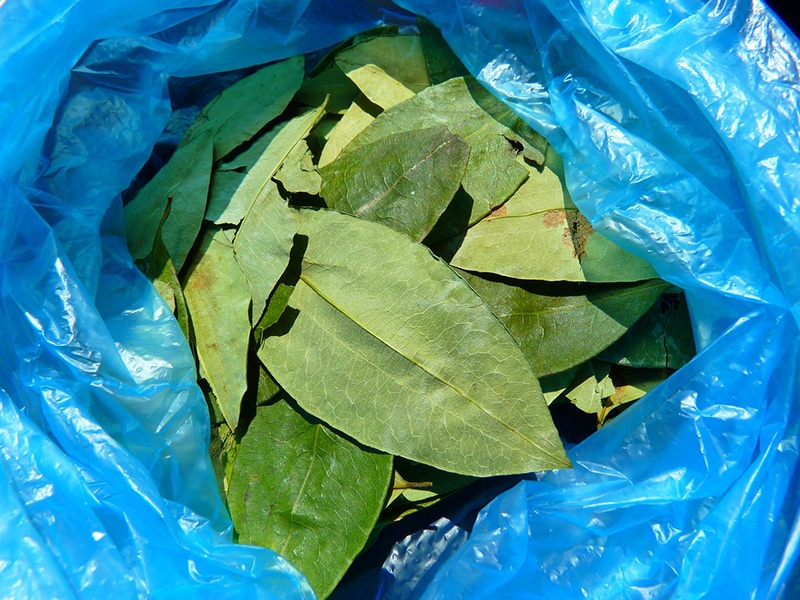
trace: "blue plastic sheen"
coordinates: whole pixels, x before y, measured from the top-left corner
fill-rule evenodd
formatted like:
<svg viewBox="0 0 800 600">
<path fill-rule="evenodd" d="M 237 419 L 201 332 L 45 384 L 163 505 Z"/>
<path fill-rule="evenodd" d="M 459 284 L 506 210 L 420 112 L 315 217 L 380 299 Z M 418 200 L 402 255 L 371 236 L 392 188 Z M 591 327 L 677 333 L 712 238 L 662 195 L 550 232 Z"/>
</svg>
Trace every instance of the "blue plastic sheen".
<svg viewBox="0 0 800 600">
<path fill-rule="evenodd" d="M 397 5 L 433 20 L 474 75 L 551 141 L 564 157 L 570 193 L 598 231 L 653 263 L 661 276 L 685 289 L 699 350 L 696 358 L 615 420 L 569 452 L 575 468 L 532 475 L 487 505 L 471 529 L 439 522 L 440 535 L 413 535 L 387 559 L 385 579 L 375 598 L 476 599 L 523 598 L 794 598 L 800 589 L 792 573 L 800 551 L 800 472 L 798 458 L 800 335 L 800 44 L 759 1 L 401 0 Z M 321 48 L 383 22 L 407 23 L 408 16 L 388 2 L 305 0 L 166 1 L 31 0 L 0 3 L 0 335 L 0 596 L 7 598 L 314 598 L 304 576 L 271 550 L 231 544 L 231 527 L 208 458 L 209 419 L 189 349 L 169 310 L 132 263 L 125 244 L 121 196 L 160 140 L 175 136 L 169 84 L 177 79 L 230 71 Z"/>
</svg>

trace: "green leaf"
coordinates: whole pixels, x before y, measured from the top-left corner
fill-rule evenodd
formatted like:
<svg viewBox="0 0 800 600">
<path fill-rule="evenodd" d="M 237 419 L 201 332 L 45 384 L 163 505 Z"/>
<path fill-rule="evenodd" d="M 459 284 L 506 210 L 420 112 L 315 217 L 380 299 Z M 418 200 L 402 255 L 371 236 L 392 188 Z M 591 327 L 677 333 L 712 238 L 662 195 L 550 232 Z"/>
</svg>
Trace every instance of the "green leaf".
<svg viewBox="0 0 800 600">
<path fill-rule="evenodd" d="M 368 102 L 364 97 L 358 97 L 351 105 L 330 133 L 321 152 L 318 165 L 321 168 L 336 159 L 345 147 L 365 128 L 374 120 L 373 114 L 369 111 Z"/>
<path fill-rule="evenodd" d="M 232 85 L 215 98 L 203 109 L 187 132 L 182 143 L 192 141 L 195 137 L 204 136 L 210 133 L 214 141 L 214 160 L 218 161 L 252 138 L 268 123 L 283 113 L 303 81 L 304 73 L 304 60 L 302 56 L 295 56 L 264 68 Z"/>
<path fill-rule="evenodd" d="M 444 39 L 439 29 L 428 20 L 417 15 L 417 22 L 428 72 L 431 83 L 435 85 L 456 77 L 464 77 L 469 76 L 469 72 Z"/>
<path fill-rule="evenodd" d="M 265 331 L 277 323 L 288 305 L 289 299 L 294 289 L 294 285 L 288 285 L 282 282 L 278 282 L 273 291 L 270 297 L 263 315 L 253 330 L 253 335 L 258 345 L 262 341 Z"/>
<path fill-rule="evenodd" d="M 672 372 L 667 369 L 648 369 L 615 367 L 613 376 L 615 385 L 614 393 L 604 399 L 603 408 L 598 415 L 598 421 L 601 426 L 609 420 L 617 410 L 644 396 L 666 380 Z"/>
<path fill-rule="evenodd" d="M 685 299 L 682 294 L 664 294 L 648 313 L 644 316 L 618 341 L 598 356 L 604 360 L 625 366 L 647 368 L 665 368 L 678 369 L 688 362 L 695 354 L 695 347 L 689 314 Z"/>
<path fill-rule="evenodd" d="M 188 309 L 176 268 L 162 238 L 162 231 L 171 209 L 171 202 L 168 202 L 167 207 L 157 230 L 152 251 L 149 257 L 145 274 L 153 282 L 156 289 L 168 304 L 173 312 L 184 335 L 193 349 L 194 343 L 190 325 Z"/>
<path fill-rule="evenodd" d="M 305 138 L 324 113 L 325 104 L 279 124 L 255 141 L 251 147 L 237 156 L 220 164 L 213 177 L 206 218 L 218 224 L 230 224 L 237 225 L 242 221 L 255 200 L 278 170 L 297 144 Z"/>
<path fill-rule="evenodd" d="M 452 133 L 465 139 L 470 144 L 470 155 L 462 185 L 471 200 L 469 224 L 476 222 L 510 197 L 528 176 L 528 170 L 515 159 L 517 154 L 508 138 L 514 136 L 513 132 L 496 121 L 477 105 L 472 96 L 470 85 L 480 87 L 477 83 L 468 84 L 464 79 L 456 78 L 422 91 L 412 98 L 395 106 L 381 114 L 352 141 L 347 150 L 352 150 L 372 143 L 389 135 L 441 125 L 446 126 Z"/>
<path fill-rule="evenodd" d="M 352 151 L 346 150 L 334 161 L 320 170 L 323 180 L 321 194 L 329 207 L 389 226 L 408 235 L 418 241 L 423 240 L 447 207 L 460 185 L 469 156 L 469 147 L 463 139 L 452 134 L 443 125 L 426 129 L 408 131 L 384 137 L 371 144 L 359 147 Z"/>
<path fill-rule="evenodd" d="M 307 241 L 297 284 L 284 315 L 260 346 L 258 356 L 280 384 L 307 411 L 368 446 L 452 472 L 478 476 L 532 471 L 569 465 L 532 370 L 513 339 L 484 302 L 446 264 L 434 258 L 425 247 L 388 228 L 333 211 L 300 210 L 298 236 Z"/>
<path fill-rule="evenodd" d="M 267 300 L 288 265 L 297 225 L 295 219 L 295 211 L 288 208 L 275 183 L 269 179 L 256 198 L 251 209 L 243 220 L 235 239 L 233 247 L 235 260 L 245 277 L 252 301 L 252 323 L 256 324 L 264 311 Z"/>
<path fill-rule="evenodd" d="M 246 280 L 234 257 L 233 249 L 219 229 L 210 229 L 203 237 L 196 256 L 189 268 L 184 284 L 184 292 L 192 320 L 198 358 L 202 372 L 218 401 L 220 408 L 230 428 L 235 429 L 238 423 L 241 401 L 247 387 L 247 362 L 250 333 L 250 322 L 249 318 L 250 296 Z"/>
<path fill-rule="evenodd" d="M 567 389 L 564 395 L 580 410 L 589 414 L 595 414 L 601 412 L 603 407 L 603 399 L 612 395 L 615 391 L 614 385 L 609 375 L 610 365 L 601 361 L 589 361 L 583 366 L 572 385 Z"/>
<path fill-rule="evenodd" d="M 369 100 L 382 108 L 386 109 L 412 97 L 417 92 L 428 87 L 430 82 L 419 36 L 413 35 L 401 35 L 397 36 L 381 36 L 364 41 L 338 53 L 335 59 L 337 65 L 356 85 Z"/>
<path fill-rule="evenodd" d="M 291 151 L 287 156 L 274 178 L 281 183 L 286 191 L 290 193 L 304 193 L 316 196 L 320 192 L 321 180 L 320 174 L 314 164 L 313 157 L 305 140 L 301 140 Z"/>
<path fill-rule="evenodd" d="M 138 193 L 125 207 L 124 212 L 128 246 L 134 260 L 144 259 L 152 252 L 157 230 L 161 229 L 161 237 L 177 271 L 181 269 L 200 229 L 208 195 L 213 150 L 211 136 L 207 133 L 195 137 L 191 140 L 179 146 L 169 161 Z M 168 216 L 162 226 L 161 221 L 169 203 L 171 207 Z"/>
<path fill-rule="evenodd" d="M 585 295 L 569 296 L 536 294 L 520 286 L 484 279 L 462 271 L 462 275 L 469 284 L 488 304 L 514 337 L 539 377 L 564 371 L 589 359 L 621 337 L 636 320 L 645 314 L 669 285 L 660 279 L 636 284 L 606 288 Z"/>
<path fill-rule="evenodd" d="M 530 168 L 530 177 L 506 203 L 459 236 L 433 246 L 436 253 L 447 258 L 453 266 L 474 272 L 493 273 L 514 279 L 583 282 L 624 282 L 651 279 L 658 276 L 651 266 L 595 232 L 591 225 L 564 194 L 561 179 L 547 167 L 541 170 Z"/>
<path fill-rule="evenodd" d="M 332 65 L 315 76 L 305 80 L 295 96 L 295 100 L 301 104 L 311 107 L 316 107 L 323 103 L 329 96 L 327 111 L 331 113 L 343 114 L 360 93 L 358 88 L 336 65 Z"/>
<path fill-rule="evenodd" d="M 318 598 L 327 597 L 365 544 L 383 506 L 392 476 L 392 456 L 365 450 L 343 438 L 322 424 L 308 420 L 291 408 L 287 402 L 280 401 L 259 407 L 239 447 L 227 497 L 239 542 L 270 547 L 286 558 L 306 575 Z"/>
</svg>

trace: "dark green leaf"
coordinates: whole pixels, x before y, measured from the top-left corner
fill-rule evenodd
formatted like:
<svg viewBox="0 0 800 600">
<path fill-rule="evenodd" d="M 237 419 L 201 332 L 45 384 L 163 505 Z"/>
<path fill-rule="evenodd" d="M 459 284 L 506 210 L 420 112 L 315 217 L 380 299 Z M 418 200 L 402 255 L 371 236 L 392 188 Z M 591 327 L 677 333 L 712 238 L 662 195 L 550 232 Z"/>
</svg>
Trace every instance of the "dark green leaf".
<svg viewBox="0 0 800 600">
<path fill-rule="evenodd" d="M 306 81 L 305 80 L 295 97 L 296 101 L 306 106 L 316 107 L 323 103 L 328 96 L 329 98 L 327 110 L 332 113 L 343 114 L 360 93 L 357 87 L 335 64 Z"/>
<path fill-rule="evenodd" d="M 469 156 L 469 147 L 463 139 L 450 133 L 446 127 L 440 126 L 426 129 L 408 131 L 386 136 L 373 143 L 343 153 L 334 161 L 321 169 L 323 181 L 321 194 L 329 207 L 389 226 L 419 241 L 425 237 L 445 210 L 459 187 Z"/>
<path fill-rule="evenodd" d="M 539 377 L 566 370 L 589 359 L 621 337 L 636 320 L 646 313 L 668 286 L 666 282 L 655 280 L 627 286 L 617 286 L 578 296 L 555 296 L 535 294 L 522 287 L 484 279 L 462 271 L 464 278 L 489 305 L 515 338 Z"/>
<path fill-rule="evenodd" d="M 685 299 L 682 294 L 670 293 L 662 296 L 649 312 L 644 316 L 619 340 L 600 354 L 599 358 L 625 366 L 647 368 L 663 368 L 678 369 L 688 362 L 695 354 L 695 348 L 690 319 Z"/>
<path fill-rule="evenodd" d="M 269 371 L 306 411 L 369 446 L 449 471 L 472 475 L 515 473 L 569 466 L 532 369 L 508 332 L 470 287 L 424 247 L 388 228 L 332 211 L 302 210 L 298 234 L 307 240 L 300 277 L 283 318 L 262 344 L 258 355 Z"/>
<path fill-rule="evenodd" d="M 161 228 L 161 237 L 177 271 L 180 271 L 189 252 L 195 242 L 201 226 L 208 196 L 213 149 L 211 135 L 205 132 L 178 147 L 169 161 L 125 207 L 126 234 L 131 255 L 136 260 L 144 259 L 152 252 L 157 229 Z M 161 227 L 161 219 L 170 203 L 169 216 Z"/>
<path fill-rule="evenodd" d="M 326 598 L 364 545 L 382 509 L 392 476 L 392 457 L 363 449 L 338 435 L 320 423 L 307 420 L 282 400 L 259 408 L 239 447 L 228 492 L 228 502 L 240 542 L 267 546 L 278 552 L 304 573 L 319 598 Z"/>
<path fill-rule="evenodd" d="M 145 273 L 153 282 L 160 295 L 165 299 L 172 309 L 184 335 L 193 349 L 193 337 L 190 326 L 188 309 L 176 268 L 162 238 L 162 230 L 171 210 L 171 202 L 168 202 L 167 207 L 157 230 L 151 255 L 150 255 Z"/>
<path fill-rule="evenodd" d="M 428 20 L 418 15 L 417 24 L 419 30 L 430 81 L 435 85 L 456 77 L 464 77 L 469 76 L 469 72 L 449 46 L 442 36 L 441 32 Z"/>
<path fill-rule="evenodd" d="M 445 126 L 454 134 L 463 138 L 470 144 L 470 155 L 462 185 L 472 202 L 469 224 L 476 222 L 510 197 L 528 176 L 528 170 L 516 160 L 516 152 L 508 139 L 515 134 L 496 121 L 476 104 L 464 79 L 457 78 L 421 91 L 414 97 L 393 107 L 381 114 L 352 141 L 348 151 L 367 145 L 387 136 L 409 131 L 437 126 Z"/>
<path fill-rule="evenodd" d="M 266 125 L 281 114 L 286 108 L 303 81 L 304 73 L 304 60 L 302 56 L 296 56 L 266 67 L 230 86 L 206 106 L 186 133 L 182 144 L 187 143 L 198 137 L 211 133 L 214 145 L 214 161 L 218 161 L 252 138 Z"/>
</svg>

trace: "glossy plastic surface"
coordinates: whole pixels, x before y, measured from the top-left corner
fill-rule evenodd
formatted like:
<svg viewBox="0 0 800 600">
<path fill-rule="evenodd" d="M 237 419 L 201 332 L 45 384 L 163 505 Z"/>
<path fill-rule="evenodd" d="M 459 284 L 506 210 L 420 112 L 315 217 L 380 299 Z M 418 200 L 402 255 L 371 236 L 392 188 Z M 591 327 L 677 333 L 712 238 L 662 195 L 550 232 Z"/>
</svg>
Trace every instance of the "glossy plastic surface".
<svg viewBox="0 0 800 600">
<path fill-rule="evenodd" d="M 387 564 L 409 582 L 392 593 L 429 598 L 793 598 L 790 574 L 799 550 L 797 457 L 800 274 L 800 44 L 757 2 L 549 0 L 403 0 L 402 7 L 432 19 L 475 75 L 548 137 L 566 159 L 569 190 L 598 230 L 651 261 L 662 276 L 686 289 L 701 354 L 660 388 L 570 453 L 576 468 L 523 482 L 488 505 L 471 530 L 414 577 L 414 556 L 393 556 Z M 10 598 L 313 597 L 302 575 L 271 551 L 229 544 L 230 523 L 219 498 L 207 455 L 208 418 L 188 348 L 170 314 L 130 261 L 123 237 L 121 194 L 145 163 L 170 120 L 170 80 L 228 71 L 319 48 L 383 21 L 407 22 L 388 2 L 261 0 L 143 2 L 26 0 L 0 3 L 0 332 L 0 507 L 0 591 Z"/>
</svg>

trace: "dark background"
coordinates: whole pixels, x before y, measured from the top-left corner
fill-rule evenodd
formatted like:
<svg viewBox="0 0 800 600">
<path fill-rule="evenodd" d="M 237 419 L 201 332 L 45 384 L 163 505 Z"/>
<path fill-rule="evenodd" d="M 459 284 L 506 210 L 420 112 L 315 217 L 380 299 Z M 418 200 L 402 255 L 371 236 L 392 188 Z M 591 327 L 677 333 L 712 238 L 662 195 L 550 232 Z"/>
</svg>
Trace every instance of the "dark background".
<svg viewBox="0 0 800 600">
<path fill-rule="evenodd" d="M 767 0 L 766 3 L 784 22 L 789 28 L 793 30 L 797 37 L 800 26 L 800 19 L 798 19 L 799 8 L 797 0 Z"/>
</svg>

